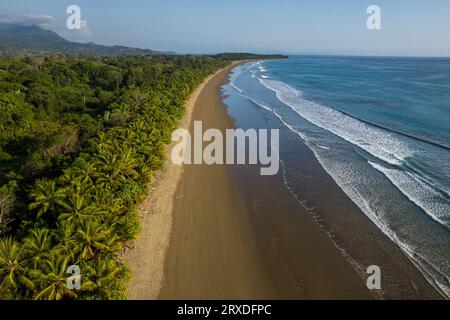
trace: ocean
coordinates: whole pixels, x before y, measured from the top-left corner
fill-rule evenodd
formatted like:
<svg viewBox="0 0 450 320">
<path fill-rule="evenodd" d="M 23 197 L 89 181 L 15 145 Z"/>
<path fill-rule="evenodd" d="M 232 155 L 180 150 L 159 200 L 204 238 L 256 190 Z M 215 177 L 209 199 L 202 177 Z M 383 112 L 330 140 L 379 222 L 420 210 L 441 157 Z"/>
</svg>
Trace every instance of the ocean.
<svg viewBox="0 0 450 320">
<path fill-rule="evenodd" d="M 242 108 L 257 107 L 264 116 L 273 118 L 310 148 L 321 165 L 337 184 L 377 227 L 399 246 L 433 286 L 445 296 L 450 298 L 450 58 L 412 58 L 313 56 L 293 56 L 288 59 L 246 63 L 234 69 L 229 84 L 223 88 L 230 114 L 239 124 L 239 117 L 246 117 Z M 286 186 L 301 202 L 306 201 L 294 188 L 303 179 L 294 168 L 302 163 L 290 164 L 280 151 L 280 157 Z M 280 149 L 290 148 L 280 140 Z M 236 100 L 245 101 L 236 107 Z"/>
</svg>

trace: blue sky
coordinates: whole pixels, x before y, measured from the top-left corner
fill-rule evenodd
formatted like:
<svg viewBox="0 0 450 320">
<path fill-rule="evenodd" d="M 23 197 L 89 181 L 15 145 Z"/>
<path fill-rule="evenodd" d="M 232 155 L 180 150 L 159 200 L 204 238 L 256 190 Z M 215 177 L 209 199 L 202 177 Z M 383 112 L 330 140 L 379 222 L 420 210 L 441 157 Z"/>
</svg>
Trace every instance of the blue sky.
<svg viewBox="0 0 450 320">
<path fill-rule="evenodd" d="M 91 41 L 108 45 L 117 44 L 136 47 L 175 51 L 182 53 L 207 53 L 233 51 L 375 55 L 450 56 L 450 0 L 444 0 L 314 0 L 309 1 L 295 0 L 133 0 L 126 1 L 111 0 L 3 0 L 0 4 L 0 21 L 23 20 L 25 14 L 28 21 L 48 17 L 45 26 L 74 41 Z M 80 31 L 70 31 L 65 28 L 66 9 L 69 4 L 76 4 L 80 6 L 83 20 L 87 20 L 87 27 Z M 381 7 L 382 30 L 369 31 L 366 26 L 367 15 L 366 10 L 372 3 Z"/>
</svg>

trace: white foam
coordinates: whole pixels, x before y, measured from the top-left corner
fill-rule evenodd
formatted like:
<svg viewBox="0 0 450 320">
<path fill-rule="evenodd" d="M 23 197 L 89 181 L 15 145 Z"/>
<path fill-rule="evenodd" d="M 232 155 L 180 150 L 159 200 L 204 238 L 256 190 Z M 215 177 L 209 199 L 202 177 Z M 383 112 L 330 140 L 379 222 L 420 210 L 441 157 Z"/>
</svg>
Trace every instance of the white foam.
<svg viewBox="0 0 450 320">
<path fill-rule="evenodd" d="M 240 89 L 240 88 L 235 85 L 234 81 L 231 81 L 230 83 L 232 88 L 233 88 L 240 93 L 244 92 Z"/>
<path fill-rule="evenodd" d="M 401 164 L 404 159 L 414 154 L 413 147 L 393 134 L 386 131 L 369 125 L 335 110 L 303 99 L 301 92 L 279 81 L 258 79 L 264 86 L 275 92 L 279 100 L 286 104 L 306 120 L 360 147 L 376 157 L 392 164 Z M 424 275 L 440 292 L 449 297 L 449 287 L 445 280 L 445 270 L 435 258 L 425 257 L 421 254 L 421 249 L 404 241 L 389 227 L 391 225 L 377 201 L 367 196 L 364 185 L 370 185 L 373 181 L 368 181 L 362 172 L 343 165 L 347 168 L 342 168 L 328 157 L 322 157 L 323 150 L 330 150 L 329 148 L 310 142 L 308 137 L 288 123 L 283 118 L 277 111 L 266 105 L 241 93 L 241 95 L 266 110 L 273 113 L 289 130 L 297 134 L 311 149 L 322 166 L 348 196 L 368 217 L 383 232 L 404 251 L 411 260 L 417 265 Z M 407 188 L 408 183 L 393 182 L 391 171 L 391 176 L 390 180 L 401 192 L 415 200 L 414 202 L 434 217 L 436 221 L 445 220 L 440 213 L 432 211 L 443 209 L 441 205 L 436 205 L 426 199 L 431 195 L 415 194 L 424 188 L 419 183 L 427 183 L 412 174 L 408 177 L 417 185 L 411 189 Z M 428 188 L 426 192 L 432 192 L 432 186 Z M 395 181 L 401 181 L 398 176 Z"/>
<path fill-rule="evenodd" d="M 241 96 L 249 100 L 258 106 L 269 112 L 274 113 L 274 110 L 266 105 L 246 95 L 242 94 L 241 95 Z"/>
<path fill-rule="evenodd" d="M 247 70 L 249 70 L 255 66 L 259 65 L 257 64 L 259 63 L 254 63 L 250 64 L 247 68 Z"/>
<path fill-rule="evenodd" d="M 327 130 L 351 143 L 356 145 L 374 156 L 383 160 L 391 164 L 400 164 L 404 159 L 413 155 L 413 150 L 405 143 L 387 131 L 371 126 L 331 108 L 303 99 L 301 92 L 279 81 L 263 79 L 259 79 L 262 85 L 275 92 L 279 100 L 290 107 L 303 118 L 315 125 Z"/>
<path fill-rule="evenodd" d="M 385 167 L 379 164 L 368 161 L 368 163 L 374 168 L 382 173 L 404 194 L 408 197 L 408 199 L 424 210 L 432 219 L 450 228 L 450 220 L 448 214 L 450 211 L 450 204 L 444 199 L 425 181 L 418 176 L 410 172 Z"/>
<path fill-rule="evenodd" d="M 267 70 L 262 64 L 262 63 L 261 61 L 258 65 L 259 70 L 262 72 L 266 72 Z"/>
<path fill-rule="evenodd" d="M 336 182 L 344 192 L 366 215 L 375 225 L 395 243 L 396 243 L 406 255 L 419 269 L 433 287 L 446 297 L 450 299 L 450 286 L 444 280 L 449 278 L 445 275 L 445 268 L 440 264 L 439 260 L 423 254 L 423 250 L 400 239 L 395 232 L 389 227 L 391 224 L 387 219 L 382 208 L 377 203 L 378 199 L 372 199 L 366 195 L 362 195 L 359 189 L 359 187 L 371 182 L 363 180 L 366 178 L 362 172 L 355 172 L 352 170 L 341 170 L 333 165 L 333 161 L 330 162 L 319 155 L 316 149 L 311 149 L 322 166 L 325 170 Z"/>
<path fill-rule="evenodd" d="M 316 144 L 316 146 L 325 150 L 330 150 L 330 148 L 328 147 Z"/>
<path fill-rule="evenodd" d="M 333 109 L 302 99 L 301 92 L 278 81 L 260 79 L 260 82 L 268 88 L 276 92 L 278 99 L 289 106 L 301 116 L 312 123 L 335 134 L 367 151 L 374 156 L 393 165 L 401 165 L 405 158 L 414 155 L 412 149 L 408 144 L 387 131 L 369 125 Z M 434 220 L 445 226 L 450 227 L 450 204 L 447 199 L 443 198 L 433 185 L 413 172 L 404 170 L 390 169 L 369 161 L 370 165 L 385 175 L 407 198 L 425 211 Z"/>
</svg>

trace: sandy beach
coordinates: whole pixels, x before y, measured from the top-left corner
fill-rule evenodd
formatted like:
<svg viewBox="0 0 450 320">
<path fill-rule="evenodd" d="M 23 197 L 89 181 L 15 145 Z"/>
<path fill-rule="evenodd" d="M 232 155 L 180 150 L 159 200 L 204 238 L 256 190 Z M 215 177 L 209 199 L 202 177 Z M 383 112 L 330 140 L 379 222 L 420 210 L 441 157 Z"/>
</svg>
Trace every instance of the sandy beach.
<svg viewBox="0 0 450 320">
<path fill-rule="evenodd" d="M 129 285 L 128 296 L 131 299 L 156 299 L 161 289 L 164 279 L 164 262 L 166 253 L 169 245 L 172 228 L 174 195 L 176 191 L 182 175 L 183 167 L 175 165 L 170 161 L 166 161 L 164 168 L 158 172 L 152 185 L 150 194 L 144 202 L 141 209 L 142 229 L 140 233 L 139 238 L 133 245 L 132 249 L 126 251 L 125 260 L 129 265 L 133 273 L 133 278 Z M 179 128 L 189 128 L 191 122 L 193 110 L 199 96 L 206 84 L 213 78 L 225 70 L 220 70 L 216 73 L 206 78 L 204 82 L 195 90 L 185 105 L 186 109 L 184 115 L 179 124 Z M 170 159 L 170 151 L 173 146 L 169 146 L 167 153 L 167 158 Z M 237 63 L 225 69 L 228 70 Z"/>
<path fill-rule="evenodd" d="M 309 210 L 301 205 L 284 186 L 281 174 L 269 177 L 258 176 L 255 168 L 244 166 L 199 165 L 177 166 L 168 161 L 164 169 L 157 176 L 151 192 L 142 209 L 142 231 L 132 250 L 127 250 L 125 258 L 135 276 L 129 285 L 128 295 L 129 299 L 371 299 L 380 297 L 381 293 L 370 292 L 365 285 L 364 274 L 351 265 L 324 229 L 332 228 L 334 223 L 342 234 L 348 234 L 339 228 L 350 222 L 360 231 L 342 238 L 346 244 L 354 247 L 358 244 L 352 254 L 364 256 L 364 247 L 370 247 L 371 256 L 382 257 L 394 285 L 390 286 L 386 297 L 398 298 L 407 292 L 409 298 L 436 297 L 436 293 L 394 244 L 389 241 L 340 190 L 326 174 L 305 146 L 305 165 L 309 165 L 319 182 L 311 185 L 328 184 L 326 192 L 334 202 L 327 202 L 344 217 L 338 222 L 325 205 L 322 209 L 324 221 L 320 226 Z M 192 129 L 194 120 L 202 120 L 204 129 L 213 128 L 224 130 L 235 126 L 233 119 L 228 115 L 219 90 L 222 85 L 228 81 L 228 75 L 234 65 L 217 72 L 206 80 L 195 92 L 186 106 L 187 110 L 179 127 Z M 405 282 L 407 289 L 399 289 Z"/>
</svg>

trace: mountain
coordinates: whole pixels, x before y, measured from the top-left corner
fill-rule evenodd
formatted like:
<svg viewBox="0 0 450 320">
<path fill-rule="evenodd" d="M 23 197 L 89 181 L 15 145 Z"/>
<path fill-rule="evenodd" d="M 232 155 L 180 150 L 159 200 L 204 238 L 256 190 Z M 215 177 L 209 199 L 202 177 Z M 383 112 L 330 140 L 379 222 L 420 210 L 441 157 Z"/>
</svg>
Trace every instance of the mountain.
<svg viewBox="0 0 450 320">
<path fill-rule="evenodd" d="M 120 46 L 106 46 L 93 43 L 80 43 L 72 42 L 60 36 L 53 31 L 47 30 L 35 25 L 25 25 L 5 23 L 0 23 L 0 54 L 19 53 L 40 53 L 45 52 L 69 54 L 85 54 L 102 56 L 111 55 L 115 56 L 122 55 L 139 55 L 157 53 L 156 51 Z"/>
</svg>

